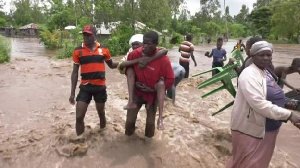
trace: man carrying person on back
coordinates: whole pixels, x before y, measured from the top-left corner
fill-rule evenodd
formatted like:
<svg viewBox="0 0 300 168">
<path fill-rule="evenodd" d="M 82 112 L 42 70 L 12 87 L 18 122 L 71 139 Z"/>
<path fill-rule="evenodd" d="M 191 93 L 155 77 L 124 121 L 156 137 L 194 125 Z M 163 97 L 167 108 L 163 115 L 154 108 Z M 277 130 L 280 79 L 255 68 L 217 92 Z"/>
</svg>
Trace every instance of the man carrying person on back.
<svg viewBox="0 0 300 168">
<path fill-rule="evenodd" d="M 133 68 L 135 73 L 135 81 L 134 100 L 137 104 L 136 108 L 127 110 L 127 115 L 125 127 L 125 134 L 129 136 L 133 134 L 135 130 L 135 125 L 138 113 L 142 105 L 146 104 L 150 106 L 146 109 L 147 113 L 145 133 L 145 136 L 150 137 L 154 137 L 155 127 L 155 117 L 157 109 L 157 104 L 160 105 L 161 112 L 159 115 L 158 125 L 162 124 L 162 114 L 163 102 L 165 95 L 165 90 L 170 88 L 174 81 L 174 76 L 170 61 L 168 57 L 165 55 L 152 61 L 143 69 L 139 68 L 138 64 L 135 64 L 131 67 L 126 67 L 126 72 L 130 71 L 130 68 Z M 128 56 L 127 60 L 129 61 L 140 58 L 144 57 L 153 57 L 158 51 L 157 44 L 158 46 L 158 34 L 153 31 L 144 34 L 143 41 L 143 47 L 137 49 L 131 52 Z"/>
</svg>

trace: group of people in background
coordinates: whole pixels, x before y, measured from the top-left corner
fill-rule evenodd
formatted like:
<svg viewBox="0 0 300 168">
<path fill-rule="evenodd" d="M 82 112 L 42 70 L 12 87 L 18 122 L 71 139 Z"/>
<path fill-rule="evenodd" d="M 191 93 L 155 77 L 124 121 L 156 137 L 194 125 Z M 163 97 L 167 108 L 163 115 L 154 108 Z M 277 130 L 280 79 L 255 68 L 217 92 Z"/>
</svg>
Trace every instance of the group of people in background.
<svg viewBox="0 0 300 168">
<path fill-rule="evenodd" d="M 81 77 L 80 90 L 76 98 L 76 132 L 78 136 L 84 132 L 84 119 L 89 103 L 93 97 L 100 120 L 100 128 L 106 128 L 105 107 L 105 103 L 107 99 L 105 76 L 105 68 L 104 61 L 111 69 L 118 68 L 121 74 L 126 74 L 129 98 L 127 103 L 124 107 L 127 112 L 125 127 L 125 134 L 129 136 L 135 132 L 135 126 L 137 115 L 143 104 L 145 104 L 147 114 L 145 130 L 145 136 L 150 137 L 154 137 L 155 127 L 155 117 L 158 106 L 159 116 L 157 122 L 157 129 L 164 129 L 163 120 L 163 113 L 165 94 L 175 103 L 176 87 L 182 79 L 189 77 L 189 68 L 190 60 L 194 61 L 194 66 L 198 66 L 194 54 L 194 47 L 191 34 L 186 36 L 186 40 L 181 43 L 179 47 L 180 56 L 179 60 L 179 64 L 171 63 L 168 57 L 166 56 L 168 51 L 164 48 L 159 48 L 158 33 L 151 31 L 143 35 L 137 34 L 129 39 L 130 48 L 126 56 L 119 62 L 114 62 L 107 47 L 100 45 L 96 40 L 96 29 L 91 25 L 85 25 L 82 31 L 84 42 L 74 50 L 73 57 L 74 64 L 71 79 L 71 94 L 69 100 L 71 104 L 75 104 L 75 91 L 77 83 L 79 71 L 79 65 L 81 68 L 80 73 Z M 300 128 L 300 115 L 285 108 L 286 100 L 282 87 L 285 85 L 299 93 L 299 89 L 292 87 L 286 80 L 286 75 L 297 72 L 300 74 L 300 58 L 295 58 L 290 67 L 274 67 L 272 63 L 273 46 L 259 37 L 252 37 L 247 42 L 245 46 L 240 39 L 234 50 L 246 51 L 247 57 L 241 67 L 237 67 L 236 70 L 239 75 L 237 92 L 231 115 L 231 122 L 230 126 L 232 136 L 233 154 L 230 158 L 226 166 L 231 168 L 248 167 L 256 167 L 263 168 L 268 167 L 274 150 L 277 135 L 281 126 L 282 122 L 291 121 L 296 127 Z M 206 52 L 204 56 L 213 57 L 212 67 L 223 67 L 227 57 L 226 50 L 222 48 L 223 42 L 223 38 L 217 38 L 216 47 L 210 52 Z M 235 60 L 231 58 L 229 64 L 233 63 Z M 219 71 L 213 71 L 213 76 Z"/>
</svg>

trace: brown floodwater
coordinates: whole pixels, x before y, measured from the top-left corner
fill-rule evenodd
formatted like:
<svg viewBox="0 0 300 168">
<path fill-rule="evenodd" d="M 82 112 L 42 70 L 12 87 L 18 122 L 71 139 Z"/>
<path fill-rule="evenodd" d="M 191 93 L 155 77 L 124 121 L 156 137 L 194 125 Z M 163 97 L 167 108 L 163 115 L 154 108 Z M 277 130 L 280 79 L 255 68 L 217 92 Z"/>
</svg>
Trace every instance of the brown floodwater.
<svg viewBox="0 0 300 168">
<path fill-rule="evenodd" d="M 96 167 L 206 167 L 223 167 L 230 153 L 231 146 L 229 133 L 230 109 L 212 118 L 211 114 L 233 98 L 225 92 L 221 92 L 215 96 L 201 99 L 200 95 L 204 93 L 205 89 L 201 90 L 195 89 L 196 85 L 211 74 L 205 75 L 201 78 L 191 78 L 180 83 L 177 89 L 176 107 L 172 105 L 169 100 L 166 101 L 164 119 L 166 129 L 162 131 L 157 130 L 153 139 L 144 138 L 145 115 L 144 110 L 138 115 L 136 135 L 128 138 L 124 133 L 124 127 L 126 112 L 121 108 L 128 102 L 126 78 L 115 70 L 107 69 L 106 76 L 107 80 L 108 100 L 106 104 L 106 111 L 108 123 L 106 130 L 100 130 L 95 105 L 91 102 L 85 119 L 86 127 L 85 134 L 79 137 L 75 135 L 74 125 L 75 121 L 75 107 L 67 103 L 70 92 L 70 76 L 72 68 L 72 59 L 58 60 L 54 59 L 55 51 L 45 49 L 42 43 L 38 43 L 40 39 L 28 38 L 9 39 L 12 46 L 11 63 L 0 64 L 0 167 Z M 270 167 L 300 167 L 300 143 L 300 131 L 289 123 L 282 125 L 277 141 L 277 147 Z M 275 44 L 275 50 L 273 62 L 275 66 L 291 64 L 292 59 L 300 56 L 300 45 Z M 212 59 L 205 57 L 204 53 L 214 48 L 216 44 L 201 44 L 196 46 L 194 53 L 198 66 L 194 67 L 191 61 L 190 75 L 211 68 Z M 288 77 L 288 82 L 300 89 L 300 74 L 293 74 Z M 177 63 L 179 58 L 178 47 L 171 48 L 168 54 L 172 62 Z M 227 52 L 232 50 L 237 40 L 231 40 L 223 45 Z M 121 57 L 114 57 L 115 61 Z"/>
</svg>

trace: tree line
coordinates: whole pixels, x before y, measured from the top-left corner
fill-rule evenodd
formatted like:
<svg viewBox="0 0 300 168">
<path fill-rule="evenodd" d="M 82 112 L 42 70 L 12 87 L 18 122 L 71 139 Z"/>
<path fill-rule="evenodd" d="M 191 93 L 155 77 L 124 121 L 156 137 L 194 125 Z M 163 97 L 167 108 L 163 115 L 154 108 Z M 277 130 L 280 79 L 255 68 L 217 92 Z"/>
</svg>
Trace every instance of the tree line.
<svg viewBox="0 0 300 168">
<path fill-rule="evenodd" d="M 12 0 L 12 8 L 7 12 L 3 12 L 3 8 L 5 1 L 0 0 L 0 27 L 5 27 L 9 26 L 18 27 L 31 23 L 38 23 L 42 29 L 52 32 L 59 30 L 63 30 L 67 25 L 75 25 L 79 28 L 88 23 L 91 23 L 99 27 L 102 23 L 108 27 L 110 22 L 120 22 L 132 28 L 131 34 L 136 33 L 133 24 L 137 21 L 144 23 L 150 28 L 162 32 L 167 32 L 168 36 L 176 37 L 190 33 L 197 37 L 207 37 L 216 38 L 222 35 L 225 35 L 231 38 L 248 37 L 246 36 L 260 35 L 264 38 L 275 40 L 279 40 L 283 39 L 289 42 L 297 42 L 300 30 L 300 0 L 258 0 L 253 5 L 253 9 L 250 13 L 248 6 L 243 5 L 237 15 L 233 16 L 229 15 L 229 6 L 226 6 L 224 14 L 221 11 L 221 0 L 199 0 L 200 6 L 200 10 L 192 15 L 187 7 L 185 0 L 93 0 Z M 178 41 L 178 38 L 172 41 Z"/>
</svg>

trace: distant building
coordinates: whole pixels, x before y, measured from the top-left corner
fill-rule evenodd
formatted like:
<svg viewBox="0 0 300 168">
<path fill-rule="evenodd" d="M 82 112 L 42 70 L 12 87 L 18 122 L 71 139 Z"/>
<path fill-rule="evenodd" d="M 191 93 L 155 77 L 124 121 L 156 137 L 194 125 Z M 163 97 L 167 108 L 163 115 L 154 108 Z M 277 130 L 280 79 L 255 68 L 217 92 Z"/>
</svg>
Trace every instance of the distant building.
<svg viewBox="0 0 300 168">
<path fill-rule="evenodd" d="M 8 37 L 14 37 L 15 33 L 15 28 L 11 27 L 1 27 L 0 30 L 0 35 Z"/>
<path fill-rule="evenodd" d="M 39 34 L 39 30 L 38 25 L 34 23 L 30 23 L 30 24 L 20 27 L 19 30 L 18 34 L 19 36 L 32 37 L 37 37 Z"/>
</svg>

